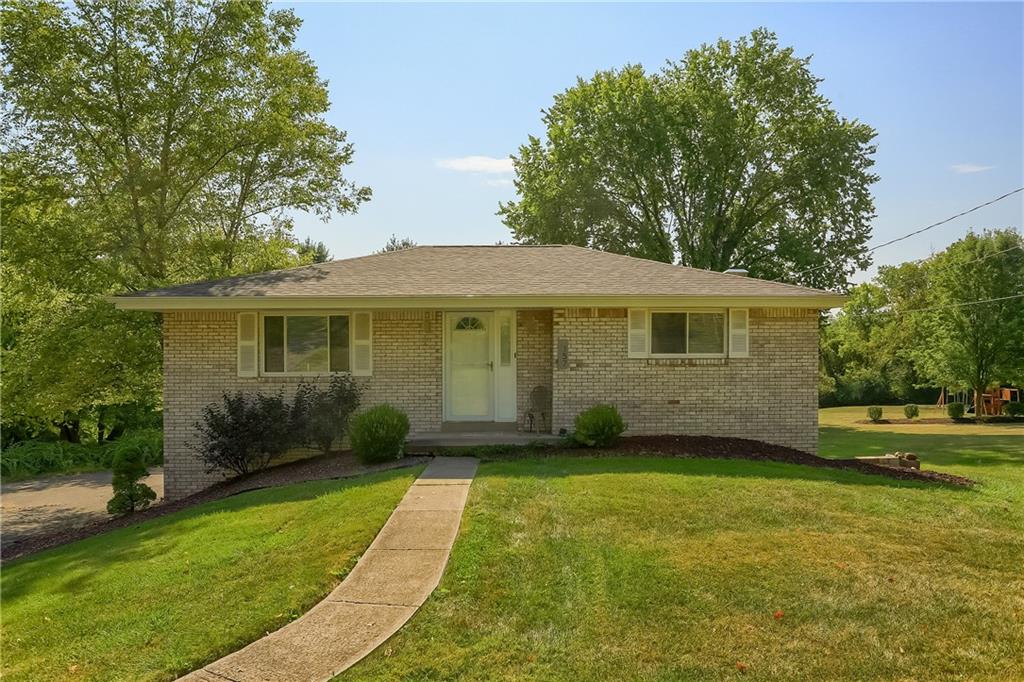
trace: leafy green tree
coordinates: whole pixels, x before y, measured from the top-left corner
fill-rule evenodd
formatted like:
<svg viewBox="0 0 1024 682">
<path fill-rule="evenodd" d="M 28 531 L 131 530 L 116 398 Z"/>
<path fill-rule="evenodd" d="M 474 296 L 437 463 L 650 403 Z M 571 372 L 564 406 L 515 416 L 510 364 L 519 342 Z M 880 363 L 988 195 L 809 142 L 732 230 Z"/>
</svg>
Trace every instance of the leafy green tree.
<svg viewBox="0 0 1024 682">
<path fill-rule="evenodd" d="M 773 33 L 761 28 L 733 43 L 724 40 L 689 52 L 654 75 L 635 65 L 596 74 L 561 93 L 544 113 L 546 139 L 531 137 L 513 158 L 519 200 L 500 205 L 499 213 L 519 242 L 576 244 L 668 262 L 717 270 L 743 266 L 756 276 L 833 287 L 846 286 L 846 276 L 869 262 L 865 247 L 874 210 L 869 187 L 878 178 L 871 173 L 874 130 L 867 125 L 841 117 L 818 90 L 819 79 L 809 71 L 809 58 L 796 57 L 791 48 L 780 48 Z"/>
<path fill-rule="evenodd" d="M 2 98 L 6 119 L 2 133 L 3 175 L 0 197 L 5 304 L 3 311 L 3 383 L 4 421 L 70 423 L 104 406 L 158 401 L 160 354 L 159 320 L 153 315 L 116 314 L 103 297 L 113 293 L 295 265 L 318 258 L 318 251 L 304 251 L 292 235 L 291 211 L 302 210 L 324 218 L 355 211 L 371 194 L 342 175 L 354 152 L 344 132 L 327 123 L 328 91 L 308 55 L 293 46 L 300 22 L 291 11 L 269 11 L 266 2 L 183 3 L 170 0 L 128 2 L 21 0 L 0 5 L 4 28 Z"/>
<path fill-rule="evenodd" d="M 415 247 L 418 244 L 410 238 L 406 237 L 400 238 L 393 234 L 385 245 L 376 253 L 385 253 L 403 250 Z"/>
<path fill-rule="evenodd" d="M 313 263 L 323 263 L 331 260 L 331 255 L 326 245 L 321 241 L 314 242 L 311 238 L 307 237 L 303 242 L 297 244 L 297 252 L 303 259 Z"/>
<path fill-rule="evenodd" d="M 1024 238 L 1012 228 L 970 234 L 927 262 L 926 270 L 933 309 L 915 313 L 921 330 L 917 359 L 924 372 L 939 386 L 963 386 L 975 390 L 975 415 L 982 415 L 983 393 L 995 384 L 1019 380 L 1024 373 Z"/>
</svg>

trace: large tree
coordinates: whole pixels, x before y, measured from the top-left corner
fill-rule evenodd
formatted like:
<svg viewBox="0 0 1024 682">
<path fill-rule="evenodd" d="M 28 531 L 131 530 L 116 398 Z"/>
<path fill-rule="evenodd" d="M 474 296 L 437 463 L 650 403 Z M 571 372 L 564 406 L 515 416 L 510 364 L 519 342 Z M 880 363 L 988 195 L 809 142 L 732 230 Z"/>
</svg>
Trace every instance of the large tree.
<svg viewBox="0 0 1024 682">
<path fill-rule="evenodd" d="M 975 415 L 982 415 L 983 392 L 996 385 L 1024 379 L 1024 237 L 1013 229 L 1004 229 L 970 234 L 930 260 L 926 263 L 927 283 L 932 305 L 918 313 L 921 334 L 916 345 L 918 361 L 924 372 L 939 386 L 957 386 L 974 389 Z"/>
<path fill-rule="evenodd" d="M 313 212 L 324 218 L 353 211 L 371 194 L 342 175 L 354 152 L 344 132 L 327 123 L 328 92 L 309 56 L 293 47 L 300 21 L 289 11 L 270 11 L 266 2 L 90 1 L 19 0 L 2 4 L 4 70 L 0 78 L 4 108 L 2 201 L 4 282 L 4 392 L 5 416 L 58 420 L 102 405 L 154 396 L 160 353 L 158 327 L 153 316 L 116 315 L 103 296 L 119 292 L 292 265 L 315 257 L 291 235 L 291 211 Z"/>
<path fill-rule="evenodd" d="M 760 29 L 734 43 L 725 40 L 687 52 L 684 58 L 651 75 L 636 65 L 599 73 L 559 94 L 542 116 L 547 129 L 544 141 L 532 136 L 513 158 L 519 200 L 500 205 L 499 213 L 519 241 L 527 243 L 569 243 L 714 270 L 745 266 L 756 276 L 830 287 L 845 287 L 847 275 L 869 263 L 865 247 L 874 210 L 870 191 L 874 130 L 868 125 L 841 117 L 817 88 L 821 81 L 809 70 L 809 58 L 796 57 L 790 48 L 780 48 L 773 33 Z"/>
</svg>

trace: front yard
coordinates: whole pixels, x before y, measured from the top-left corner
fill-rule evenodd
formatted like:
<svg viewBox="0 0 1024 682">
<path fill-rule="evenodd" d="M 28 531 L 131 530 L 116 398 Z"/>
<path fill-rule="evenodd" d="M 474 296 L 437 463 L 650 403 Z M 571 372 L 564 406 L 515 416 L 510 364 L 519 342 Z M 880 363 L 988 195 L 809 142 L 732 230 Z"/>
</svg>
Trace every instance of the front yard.
<svg viewBox="0 0 1024 682">
<path fill-rule="evenodd" d="M 439 589 L 401 631 L 343 677 L 357 679 L 520 679 L 857 678 L 933 678 L 1012 679 L 1024 677 L 1024 429 L 1015 425 L 861 425 L 863 407 L 822 411 L 822 455 L 839 457 L 912 449 L 930 466 L 980 480 L 976 489 L 961 489 L 795 465 L 728 460 L 560 456 L 483 463 L 473 484 L 460 536 Z M 170 679 L 282 625 L 323 596 L 363 551 L 419 470 L 406 469 L 343 482 L 322 482 L 248 493 L 14 562 L 3 569 L 3 673 L 9 679 Z"/>
</svg>

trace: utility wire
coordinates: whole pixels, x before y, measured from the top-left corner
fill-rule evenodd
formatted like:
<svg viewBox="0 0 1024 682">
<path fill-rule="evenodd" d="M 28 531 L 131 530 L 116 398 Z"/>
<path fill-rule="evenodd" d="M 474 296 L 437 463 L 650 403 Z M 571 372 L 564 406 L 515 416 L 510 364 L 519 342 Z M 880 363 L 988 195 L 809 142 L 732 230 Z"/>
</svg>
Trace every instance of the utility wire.
<svg viewBox="0 0 1024 682">
<path fill-rule="evenodd" d="M 905 314 L 917 312 L 930 311 L 949 308 L 953 308 L 970 306 L 1020 298 L 1024 297 L 1024 293 L 989 299 L 942 305 L 898 311 L 894 310 L 874 311 L 869 314 Z"/>
<path fill-rule="evenodd" d="M 897 238 L 888 241 L 868 249 L 865 253 L 870 253 L 882 248 L 907 239 L 952 221 L 956 219 L 988 206 L 1020 192 L 1024 191 L 1024 187 L 1021 187 L 993 199 L 952 216 L 919 229 Z M 794 276 L 798 276 L 824 268 L 832 265 L 827 263 L 795 273 Z"/>
</svg>

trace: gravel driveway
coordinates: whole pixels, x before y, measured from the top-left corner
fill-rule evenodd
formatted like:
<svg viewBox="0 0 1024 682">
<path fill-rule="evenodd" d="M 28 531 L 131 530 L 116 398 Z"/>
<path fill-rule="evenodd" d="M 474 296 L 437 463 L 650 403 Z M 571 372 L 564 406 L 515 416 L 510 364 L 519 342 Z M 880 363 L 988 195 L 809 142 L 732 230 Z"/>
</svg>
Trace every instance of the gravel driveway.
<svg viewBox="0 0 1024 682">
<path fill-rule="evenodd" d="M 112 495 L 111 482 L 112 475 L 109 471 L 56 476 L 22 481 L 0 485 L 0 506 L 2 513 L 0 540 L 0 551 L 6 550 L 12 543 L 26 537 L 84 525 L 107 517 L 106 504 Z M 162 498 L 164 485 L 162 468 L 154 468 L 142 482 L 156 490 L 158 500 Z"/>
</svg>

